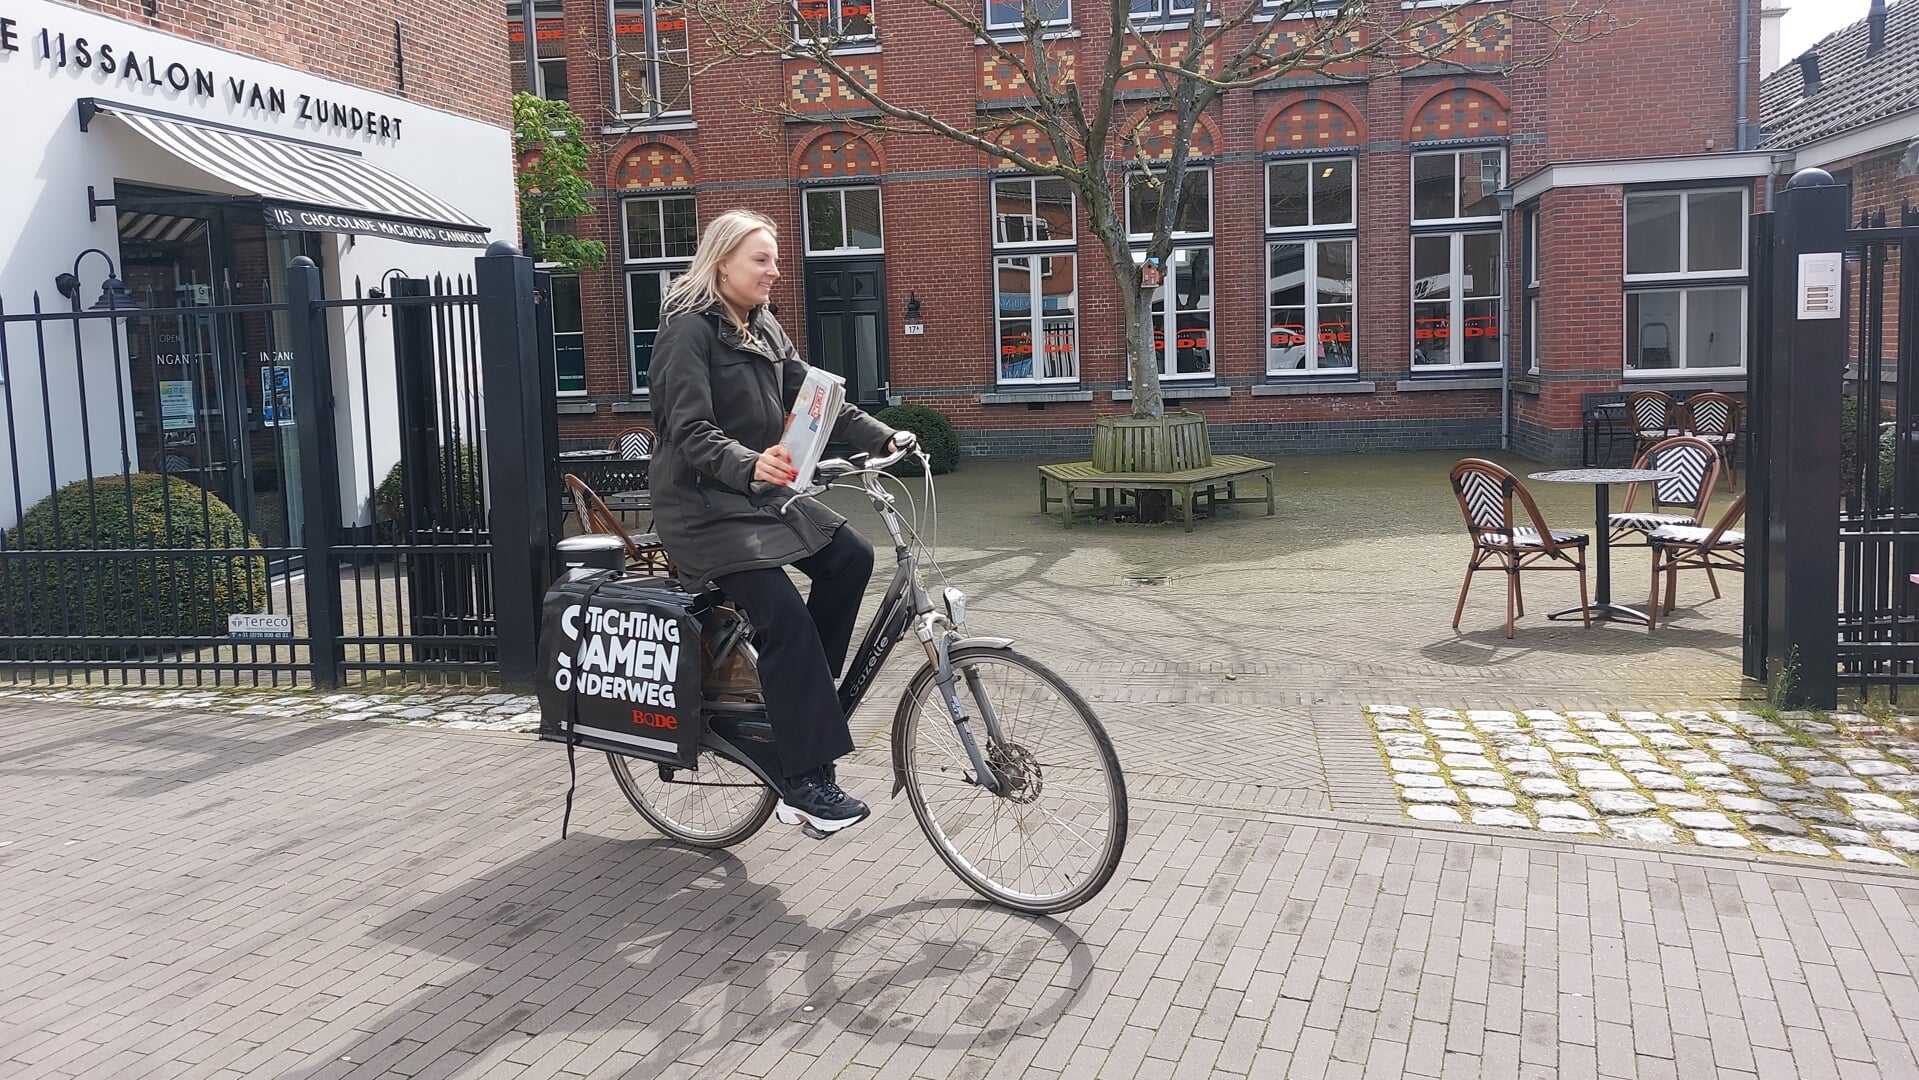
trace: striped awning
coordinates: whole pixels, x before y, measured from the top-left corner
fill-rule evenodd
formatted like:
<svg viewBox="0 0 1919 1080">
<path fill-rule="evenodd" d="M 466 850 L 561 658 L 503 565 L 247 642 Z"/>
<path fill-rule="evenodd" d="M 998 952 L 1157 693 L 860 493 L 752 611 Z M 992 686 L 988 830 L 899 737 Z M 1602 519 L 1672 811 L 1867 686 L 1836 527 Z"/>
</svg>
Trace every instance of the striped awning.
<svg viewBox="0 0 1919 1080">
<path fill-rule="evenodd" d="M 485 246 L 487 227 L 426 190 L 365 160 L 360 153 L 88 98 L 79 103 L 83 131 L 97 114 L 110 116 L 182 162 L 260 197 L 270 226 L 285 231 L 352 233 L 444 246 Z"/>
</svg>

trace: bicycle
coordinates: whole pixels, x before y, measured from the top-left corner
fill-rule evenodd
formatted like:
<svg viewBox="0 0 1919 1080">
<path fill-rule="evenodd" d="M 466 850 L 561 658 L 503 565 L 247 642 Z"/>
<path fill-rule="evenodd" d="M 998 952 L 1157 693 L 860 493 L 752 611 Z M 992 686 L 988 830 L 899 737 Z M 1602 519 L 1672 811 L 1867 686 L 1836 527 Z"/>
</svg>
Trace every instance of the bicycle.
<svg viewBox="0 0 1919 1080">
<path fill-rule="evenodd" d="M 1128 819 L 1124 779 L 1109 737 L 1091 708 L 1071 686 L 1043 664 L 1014 650 L 1011 638 L 964 636 L 965 596 L 948 586 L 937 608 L 919 578 L 918 533 L 884 485 L 887 469 L 912 451 L 902 451 L 880 458 L 828 459 L 815 468 L 822 483 L 794 498 L 838 487 L 865 492 L 894 541 L 895 569 L 891 583 L 837 691 L 849 722 L 893 649 L 911 633 L 928 655 L 898 701 L 892 726 L 893 798 L 904 789 L 915 818 L 941 858 L 968 886 L 998 904 L 1027 913 L 1050 914 L 1078 907 L 1103 889 L 1121 862 Z M 774 736 L 761 703 L 708 696 L 700 708 L 705 722 L 695 769 L 686 769 L 607 753 L 615 780 L 637 812 L 670 839 L 694 847 L 719 848 L 741 843 L 762 828 L 778 801 Z M 719 624 L 705 635 L 707 658 L 716 669 L 734 655 L 755 662 L 750 625 L 715 589 L 698 597 L 700 609 L 720 614 Z M 929 512 L 935 514 L 931 474 L 923 453 Z M 1073 867 L 1027 865 L 1034 858 L 1075 862 Z M 827 836 L 802 822 L 802 830 L 817 840 Z M 858 487 L 838 482 L 861 477 Z"/>
</svg>

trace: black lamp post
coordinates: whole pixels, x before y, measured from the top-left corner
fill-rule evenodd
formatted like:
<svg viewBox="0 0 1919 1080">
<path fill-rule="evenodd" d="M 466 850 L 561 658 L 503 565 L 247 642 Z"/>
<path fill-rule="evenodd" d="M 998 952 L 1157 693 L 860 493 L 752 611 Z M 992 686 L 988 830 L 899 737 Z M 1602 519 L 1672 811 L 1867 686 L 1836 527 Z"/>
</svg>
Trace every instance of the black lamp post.
<svg viewBox="0 0 1919 1080">
<path fill-rule="evenodd" d="M 108 262 L 108 276 L 103 280 L 101 294 L 89 311 L 108 311 L 120 309 L 132 309 L 140 306 L 127 290 L 125 284 L 117 275 L 117 270 L 110 256 L 100 248 L 90 248 L 78 254 L 71 272 L 59 274 L 55 279 L 56 289 L 73 303 L 75 311 L 79 310 L 79 295 L 80 280 L 78 275 L 81 262 L 90 254 L 97 254 Z"/>
</svg>

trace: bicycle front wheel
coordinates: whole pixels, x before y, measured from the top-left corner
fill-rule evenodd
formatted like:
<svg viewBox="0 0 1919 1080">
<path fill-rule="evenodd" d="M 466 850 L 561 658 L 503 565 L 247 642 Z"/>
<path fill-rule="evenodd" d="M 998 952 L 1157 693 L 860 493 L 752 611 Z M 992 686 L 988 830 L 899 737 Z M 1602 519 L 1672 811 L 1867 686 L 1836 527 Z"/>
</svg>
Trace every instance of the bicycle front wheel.
<svg viewBox="0 0 1919 1080">
<path fill-rule="evenodd" d="M 679 769 L 608 752 L 613 778 L 636 810 L 659 831 L 683 845 L 705 848 L 729 847 L 751 836 L 766 822 L 778 797 L 745 767 L 705 748 L 698 754 L 696 770 Z"/>
<path fill-rule="evenodd" d="M 974 782 L 974 770 L 928 664 L 910 683 L 895 718 L 907 793 L 914 815 L 943 860 L 971 887 L 1000 905 L 1042 915 L 1075 908 L 1097 894 L 1111 878 L 1122 858 L 1128 815 L 1123 776 L 1109 738 L 1090 707 L 1062 678 L 1035 660 L 1010 650 L 979 647 L 954 650 L 950 659 L 960 677 L 955 686 L 975 740 L 1003 786 L 996 794 Z M 993 738 L 987 716 L 996 717 L 1001 738 Z"/>
</svg>

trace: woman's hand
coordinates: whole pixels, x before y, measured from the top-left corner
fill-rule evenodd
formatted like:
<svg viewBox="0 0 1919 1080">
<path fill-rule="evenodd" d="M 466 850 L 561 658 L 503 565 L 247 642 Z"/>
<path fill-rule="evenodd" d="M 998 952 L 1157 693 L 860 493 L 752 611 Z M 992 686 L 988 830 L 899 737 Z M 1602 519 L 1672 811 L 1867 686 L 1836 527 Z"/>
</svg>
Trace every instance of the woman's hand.
<svg viewBox="0 0 1919 1080">
<path fill-rule="evenodd" d="M 775 444 L 759 454 L 755 466 L 754 479 L 778 485 L 786 485 L 797 479 L 798 472 L 793 466 L 790 452 L 784 444 Z"/>
</svg>

